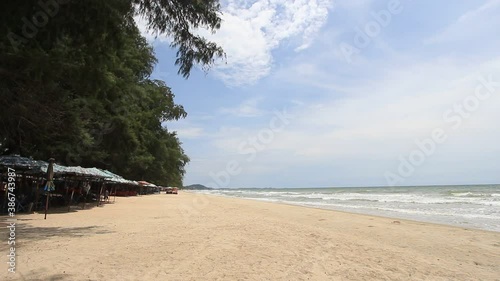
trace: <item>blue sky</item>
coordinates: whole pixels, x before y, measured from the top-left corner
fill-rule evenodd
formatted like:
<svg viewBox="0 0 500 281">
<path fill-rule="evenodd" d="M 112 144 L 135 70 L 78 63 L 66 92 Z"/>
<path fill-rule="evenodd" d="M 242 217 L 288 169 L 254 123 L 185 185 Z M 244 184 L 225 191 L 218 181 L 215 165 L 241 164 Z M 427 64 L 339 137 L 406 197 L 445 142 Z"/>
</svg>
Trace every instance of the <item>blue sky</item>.
<svg viewBox="0 0 500 281">
<path fill-rule="evenodd" d="M 312 187 L 500 183 L 500 130 L 497 124 L 500 119 L 500 37 L 497 30 L 500 25 L 500 0 L 476 1 L 347 0 L 343 1 L 309 0 L 241 1 L 222 1 L 222 28 L 214 35 L 198 31 L 223 46 L 228 60 L 219 62 L 207 73 L 195 68 L 188 81 L 179 76 L 174 65 L 175 51 L 168 47 L 169 38 L 148 36 L 154 46 L 159 61 L 153 76 L 166 81 L 188 113 L 186 120 L 165 124 L 169 129 L 177 132 L 191 161 L 187 168 L 184 184 L 199 183 L 214 187 Z"/>
</svg>

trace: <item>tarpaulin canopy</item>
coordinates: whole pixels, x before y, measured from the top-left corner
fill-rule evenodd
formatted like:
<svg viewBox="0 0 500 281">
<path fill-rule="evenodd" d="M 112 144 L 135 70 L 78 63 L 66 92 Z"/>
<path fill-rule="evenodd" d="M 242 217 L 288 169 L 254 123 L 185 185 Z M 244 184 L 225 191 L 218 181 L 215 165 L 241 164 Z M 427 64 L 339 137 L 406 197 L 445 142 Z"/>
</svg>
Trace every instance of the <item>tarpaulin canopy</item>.
<svg viewBox="0 0 500 281">
<path fill-rule="evenodd" d="M 65 166 L 54 164 L 53 167 L 54 174 L 57 176 L 72 176 L 89 177 L 102 179 L 108 176 L 99 169 L 95 168 L 85 168 L 78 166 Z M 50 163 L 43 161 L 34 161 L 33 160 L 34 164 L 30 172 L 34 174 L 46 174 L 49 164 Z"/>
<path fill-rule="evenodd" d="M 148 182 L 146 181 L 139 181 L 138 183 L 142 186 L 152 187 L 156 187 L 156 185 Z"/>
<path fill-rule="evenodd" d="M 35 161 L 29 158 L 18 156 L 20 155 L 11 155 L 7 156 L 0 156 L 0 166 L 5 167 L 10 167 L 16 169 L 16 168 L 23 169 L 31 169 L 33 166 Z"/>
<path fill-rule="evenodd" d="M 35 160 L 34 159 L 32 168 L 30 169 L 30 173 L 33 174 L 46 174 L 48 169 L 49 163 L 44 161 L 39 160 Z M 53 171 L 55 175 L 60 175 L 65 173 L 67 167 L 61 165 L 55 164 L 53 164 Z"/>
<path fill-rule="evenodd" d="M 126 184 L 135 185 L 139 185 L 139 183 L 135 181 L 128 180 L 119 175 L 113 173 L 107 170 L 104 170 L 98 169 L 102 172 L 107 175 L 105 180 L 109 182 L 116 183 Z"/>
<path fill-rule="evenodd" d="M 63 166 L 53 163 L 53 171 L 54 177 L 77 176 L 75 177 L 91 178 L 108 182 L 132 185 L 139 185 L 139 182 L 128 180 L 119 175 L 113 173 L 109 171 L 93 167 L 94 168 L 86 168 L 78 166 Z M 18 155 L 12 155 L 8 156 L 0 156 L 0 168 L 9 167 L 17 169 L 24 170 L 26 174 L 41 176 L 46 175 L 49 166 L 49 162 L 38 160 L 36 160 Z M 155 186 L 154 184 L 148 183 L 146 181 L 146 186 Z"/>
</svg>

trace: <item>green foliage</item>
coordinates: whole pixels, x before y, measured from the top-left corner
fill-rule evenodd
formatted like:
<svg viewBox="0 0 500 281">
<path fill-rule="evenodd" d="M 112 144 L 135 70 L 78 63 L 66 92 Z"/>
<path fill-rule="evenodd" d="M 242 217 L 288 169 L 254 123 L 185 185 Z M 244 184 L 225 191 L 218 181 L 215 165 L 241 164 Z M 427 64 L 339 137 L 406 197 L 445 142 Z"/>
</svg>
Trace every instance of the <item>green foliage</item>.
<svg viewBox="0 0 500 281">
<path fill-rule="evenodd" d="M 214 58 L 224 57 L 225 55 L 222 48 L 200 36 L 193 34 L 192 30 L 201 27 L 207 28 L 214 33 L 220 26 L 221 20 L 219 16 L 220 5 L 218 0 L 134 0 L 137 14 L 142 15 L 147 21 L 150 29 L 160 34 L 165 34 L 169 36 L 173 39 L 171 46 L 178 48 L 176 64 L 180 67 L 178 73 L 188 78 L 190 71 L 195 63 L 201 63 L 202 65 L 209 66 L 214 62 Z"/>
<path fill-rule="evenodd" d="M 136 14 L 146 18 L 151 29 L 173 37 L 172 46 L 178 49 L 176 62 L 182 75 L 188 77 L 194 63 L 209 66 L 216 57 L 224 56 L 221 48 L 192 33 L 192 29 L 203 26 L 215 31 L 220 25 L 218 1 L 189 1 L 109 0 L 65 1 L 47 0 L 43 1 L 25 0 L 21 1 L 1 1 L 0 33 L 8 35 L 0 38 L 0 90 L 2 101 L 0 115 L 0 154 L 17 153 L 39 159 L 56 158 L 61 164 L 102 167 L 136 180 L 146 180 L 166 185 L 181 185 L 185 165 L 189 160 L 174 132 L 169 132 L 162 124 L 187 117 L 183 107 L 174 103 L 174 96 L 169 87 L 162 81 L 149 79 L 156 62 L 153 50 L 139 32 L 133 19 Z"/>
</svg>

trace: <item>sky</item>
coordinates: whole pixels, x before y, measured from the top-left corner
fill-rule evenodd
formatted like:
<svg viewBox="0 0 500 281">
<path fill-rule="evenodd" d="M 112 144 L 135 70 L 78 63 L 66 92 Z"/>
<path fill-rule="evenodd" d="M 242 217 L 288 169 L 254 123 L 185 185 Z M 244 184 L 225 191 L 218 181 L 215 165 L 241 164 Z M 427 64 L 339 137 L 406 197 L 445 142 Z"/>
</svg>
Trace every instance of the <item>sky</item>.
<svg viewBox="0 0 500 281">
<path fill-rule="evenodd" d="M 500 34 L 500 0 L 473 1 L 389 0 L 274 0 L 264 1 L 222 0 L 222 28 L 214 35 L 202 30 L 198 31 L 224 48 L 228 59 L 219 62 L 206 73 L 199 68 L 194 69 L 188 80 L 179 76 L 175 64 L 175 50 L 169 47 L 169 38 L 150 36 L 139 19 L 138 24 L 153 46 L 159 61 L 152 78 L 165 80 L 188 113 L 184 120 L 164 124 L 169 130 L 176 131 L 191 162 L 187 165 L 184 185 L 201 184 L 217 188 L 375 186 L 410 185 L 479 184 L 500 183 L 500 110 Z"/>
</svg>

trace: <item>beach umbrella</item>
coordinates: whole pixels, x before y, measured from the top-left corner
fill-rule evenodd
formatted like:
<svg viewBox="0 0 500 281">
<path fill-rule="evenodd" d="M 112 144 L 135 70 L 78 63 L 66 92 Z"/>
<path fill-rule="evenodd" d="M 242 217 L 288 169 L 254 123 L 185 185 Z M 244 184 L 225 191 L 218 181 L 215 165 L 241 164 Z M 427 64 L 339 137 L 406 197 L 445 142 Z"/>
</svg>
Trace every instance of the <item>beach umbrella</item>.
<svg viewBox="0 0 500 281">
<path fill-rule="evenodd" d="M 46 195 L 45 215 L 44 219 L 46 219 L 47 215 L 48 207 L 49 202 L 50 192 L 55 190 L 55 186 L 53 182 L 54 170 L 54 161 L 56 161 L 52 158 L 49 159 L 49 164 L 47 170 L 47 181 L 46 185 L 44 189 L 46 191 L 47 197 Z"/>
</svg>

